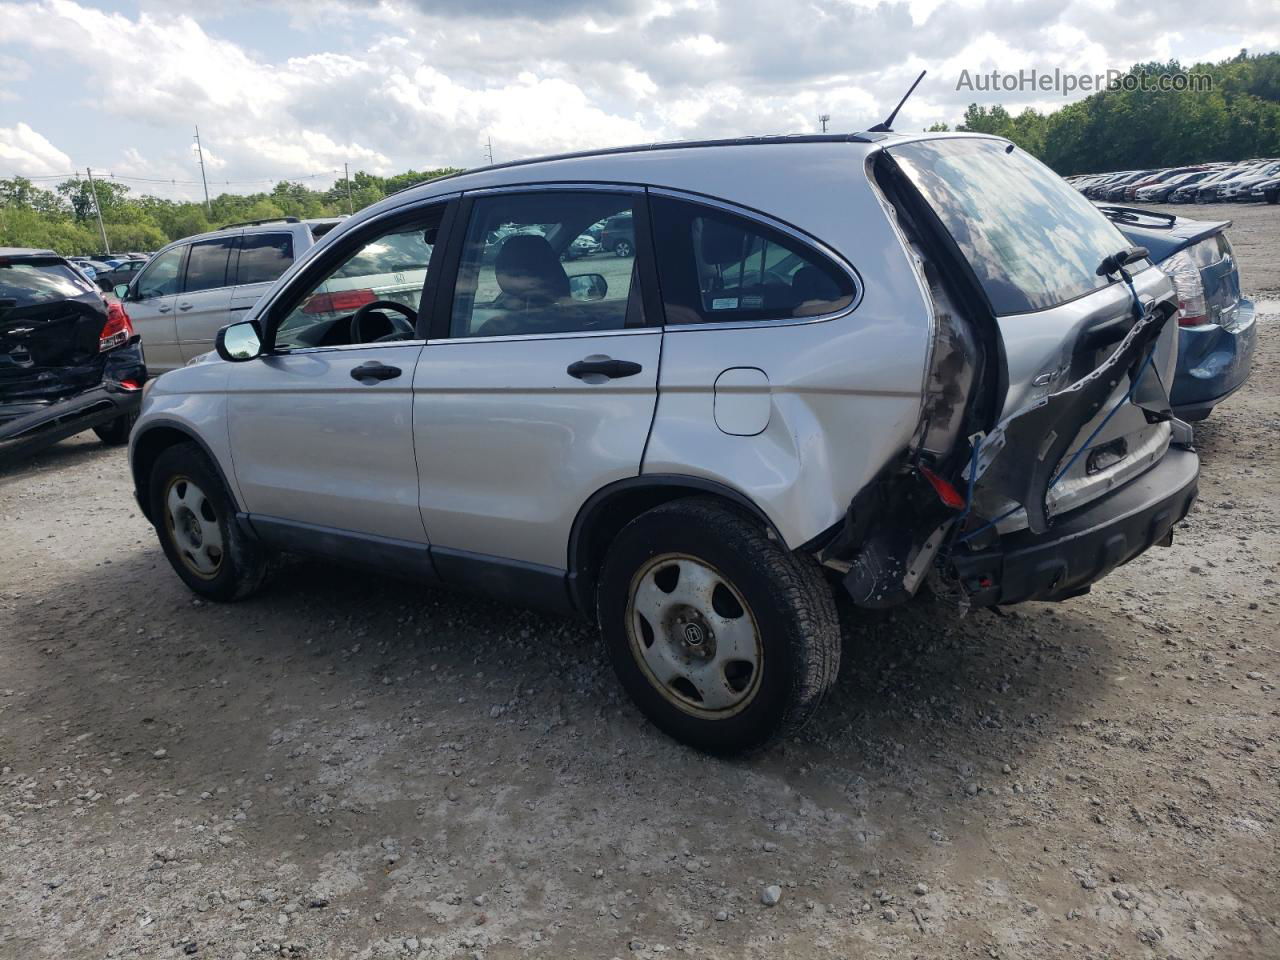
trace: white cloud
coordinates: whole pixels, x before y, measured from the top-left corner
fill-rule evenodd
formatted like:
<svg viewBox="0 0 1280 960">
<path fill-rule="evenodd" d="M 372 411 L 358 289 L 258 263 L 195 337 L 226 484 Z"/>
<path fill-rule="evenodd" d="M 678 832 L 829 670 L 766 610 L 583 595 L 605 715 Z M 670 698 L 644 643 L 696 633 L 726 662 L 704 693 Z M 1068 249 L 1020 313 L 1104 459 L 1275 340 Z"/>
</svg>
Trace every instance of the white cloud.
<svg viewBox="0 0 1280 960">
<path fill-rule="evenodd" d="M 0 175 L 15 173 L 31 176 L 63 174 L 70 175 L 73 165 L 71 158 L 24 122 L 18 122 L 14 127 L 6 128 L 0 127 Z"/>
</svg>

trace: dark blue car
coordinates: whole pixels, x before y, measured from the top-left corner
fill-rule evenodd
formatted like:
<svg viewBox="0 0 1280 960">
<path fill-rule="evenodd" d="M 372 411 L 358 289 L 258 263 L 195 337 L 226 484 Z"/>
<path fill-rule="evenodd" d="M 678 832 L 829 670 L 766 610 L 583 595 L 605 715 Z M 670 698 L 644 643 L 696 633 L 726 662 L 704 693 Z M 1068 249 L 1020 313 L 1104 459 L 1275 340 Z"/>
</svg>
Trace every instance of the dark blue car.
<svg viewBox="0 0 1280 960">
<path fill-rule="evenodd" d="M 1204 420 L 1217 404 L 1241 387 L 1248 380 L 1256 339 L 1254 304 L 1242 296 L 1239 272 L 1226 231 L 1232 221 L 1206 222 L 1137 208 L 1098 205 L 1132 243 L 1148 248 L 1152 260 L 1172 277 L 1181 302 L 1178 361 L 1170 397 L 1176 416 L 1187 421 Z"/>
</svg>

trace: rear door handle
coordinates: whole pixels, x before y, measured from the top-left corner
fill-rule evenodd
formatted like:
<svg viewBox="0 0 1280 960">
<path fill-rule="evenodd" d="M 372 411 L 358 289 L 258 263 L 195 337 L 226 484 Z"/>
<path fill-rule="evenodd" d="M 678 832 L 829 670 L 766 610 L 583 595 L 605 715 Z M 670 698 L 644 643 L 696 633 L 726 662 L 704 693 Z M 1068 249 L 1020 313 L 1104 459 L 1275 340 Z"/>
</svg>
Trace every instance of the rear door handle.
<svg viewBox="0 0 1280 960">
<path fill-rule="evenodd" d="M 368 383 L 393 379 L 400 376 L 402 372 L 400 368 L 383 364 L 377 361 L 369 361 L 354 368 L 349 372 L 352 378 L 363 383 Z"/>
<path fill-rule="evenodd" d="M 571 376 L 585 381 L 589 377 L 601 378 L 590 382 L 599 382 L 603 379 L 615 379 L 633 376 L 643 371 L 641 364 L 630 361 L 614 359 L 604 355 L 594 355 L 570 364 L 567 368 L 567 373 Z"/>
<path fill-rule="evenodd" d="M 191 309 L 193 305 L 189 302 L 185 302 L 178 305 L 178 310 L 186 311 Z"/>
</svg>

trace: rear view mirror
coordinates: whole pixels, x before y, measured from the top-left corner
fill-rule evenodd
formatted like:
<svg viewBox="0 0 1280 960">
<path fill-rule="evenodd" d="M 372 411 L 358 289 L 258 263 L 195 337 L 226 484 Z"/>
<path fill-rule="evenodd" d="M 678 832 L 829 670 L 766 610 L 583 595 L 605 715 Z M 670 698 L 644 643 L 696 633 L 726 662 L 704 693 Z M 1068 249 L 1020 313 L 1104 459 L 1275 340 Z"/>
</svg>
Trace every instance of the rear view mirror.
<svg viewBox="0 0 1280 960">
<path fill-rule="evenodd" d="M 585 274 L 569 277 L 570 289 L 570 294 L 573 299 L 583 302 L 592 302 L 602 300 L 607 295 L 608 287 L 606 279 L 600 274 Z"/>
<path fill-rule="evenodd" d="M 127 299 L 129 289 L 129 285 L 124 283 L 114 285 L 113 290 L 116 297 L 122 301 Z"/>
<path fill-rule="evenodd" d="M 231 362 L 240 362 L 254 359 L 261 354 L 261 336 L 257 321 L 247 320 L 223 327 L 218 332 L 216 338 L 216 351 L 221 359 Z"/>
</svg>

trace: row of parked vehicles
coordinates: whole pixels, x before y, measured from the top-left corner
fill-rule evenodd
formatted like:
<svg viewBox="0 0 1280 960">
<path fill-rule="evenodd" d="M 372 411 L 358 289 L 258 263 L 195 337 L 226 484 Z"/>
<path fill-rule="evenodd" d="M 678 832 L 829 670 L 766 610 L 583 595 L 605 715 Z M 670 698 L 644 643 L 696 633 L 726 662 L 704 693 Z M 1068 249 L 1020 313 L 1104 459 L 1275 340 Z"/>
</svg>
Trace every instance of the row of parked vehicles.
<svg viewBox="0 0 1280 960">
<path fill-rule="evenodd" d="M 834 683 L 841 653 L 834 590 L 867 609 L 902 605 L 925 588 L 963 608 L 1070 598 L 1155 544 L 1166 544 L 1197 494 L 1198 462 L 1188 424 L 1247 377 L 1254 329 L 1224 227 L 1091 204 L 1035 159 L 1001 138 L 976 135 L 877 132 L 747 139 L 618 150 L 502 165 L 432 181 L 394 195 L 340 223 L 284 221 L 238 225 L 165 247 L 111 301 L 51 251 L 0 250 L 0 448 L 95 426 L 112 443 L 127 435 L 136 497 L 175 573 L 199 596 L 233 601 L 260 589 L 273 551 L 307 554 L 573 613 L 599 625 L 618 677 L 644 714 L 673 736 L 712 752 L 742 751 L 800 726 Z M 568 262 L 584 236 L 615 255 L 591 274 Z M 1218 361 L 1181 355 L 1201 332 L 1207 353 L 1233 353 L 1206 383 L 1192 367 Z"/>
<path fill-rule="evenodd" d="M 116 255 L 102 254 L 89 257 L 81 256 L 74 256 L 67 258 L 77 269 L 104 291 L 109 291 L 121 283 L 128 283 L 137 272 L 149 261 L 151 254 L 134 252 Z"/>
<path fill-rule="evenodd" d="M 1067 181 L 1091 200 L 1115 203 L 1142 202 L 1169 203 L 1257 202 L 1280 203 L 1280 158 L 1259 158 L 1235 163 L 1219 162 L 1167 168 L 1123 171 L 1070 177 Z"/>
</svg>

